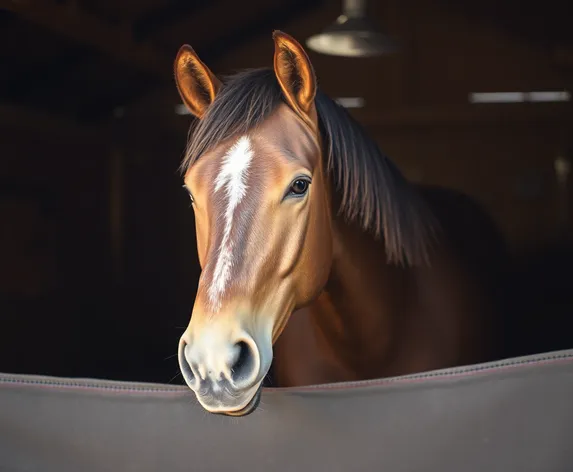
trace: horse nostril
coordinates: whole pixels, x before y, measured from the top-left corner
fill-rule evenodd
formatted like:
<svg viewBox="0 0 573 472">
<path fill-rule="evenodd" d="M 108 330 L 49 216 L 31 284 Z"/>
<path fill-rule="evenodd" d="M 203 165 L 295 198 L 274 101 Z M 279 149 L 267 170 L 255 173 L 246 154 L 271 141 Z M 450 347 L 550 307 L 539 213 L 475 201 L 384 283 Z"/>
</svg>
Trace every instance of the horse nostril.
<svg viewBox="0 0 573 472">
<path fill-rule="evenodd" d="M 187 345 L 185 341 L 182 341 L 180 348 L 179 357 L 179 362 L 181 371 L 185 380 L 189 385 L 195 381 L 195 376 L 189 363 L 186 357 L 186 351 Z"/>
<path fill-rule="evenodd" d="M 252 376 L 255 368 L 255 356 L 250 345 L 244 341 L 240 341 L 235 345 L 238 349 L 239 353 L 235 362 L 231 367 L 231 378 L 235 384 L 239 384 L 249 380 Z"/>
</svg>

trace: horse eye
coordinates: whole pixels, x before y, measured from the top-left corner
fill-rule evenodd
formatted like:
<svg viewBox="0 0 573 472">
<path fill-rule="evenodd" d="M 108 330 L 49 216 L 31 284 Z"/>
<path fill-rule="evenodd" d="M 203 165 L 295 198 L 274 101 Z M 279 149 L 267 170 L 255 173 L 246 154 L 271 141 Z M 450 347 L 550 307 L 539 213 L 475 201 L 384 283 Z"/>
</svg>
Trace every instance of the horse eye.
<svg viewBox="0 0 573 472">
<path fill-rule="evenodd" d="M 292 183 L 291 188 L 291 193 L 298 196 L 304 194 L 308 190 L 309 182 L 308 180 L 304 179 L 297 179 Z"/>
</svg>

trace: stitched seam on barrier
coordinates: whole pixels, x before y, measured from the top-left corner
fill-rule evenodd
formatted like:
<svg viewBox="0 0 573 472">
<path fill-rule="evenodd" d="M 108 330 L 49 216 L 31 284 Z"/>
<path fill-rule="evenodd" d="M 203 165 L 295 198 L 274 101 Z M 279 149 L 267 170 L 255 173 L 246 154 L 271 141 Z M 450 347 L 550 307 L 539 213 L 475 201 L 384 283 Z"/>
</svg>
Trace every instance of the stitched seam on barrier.
<svg viewBox="0 0 573 472">
<path fill-rule="evenodd" d="M 494 373 L 527 366 L 533 366 L 537 364 L 544 365 L 550 365 L 557 361 L 573 360 L 573 354 L 563 354 L 561 355 L 549 356 L 542 358 L 538 358 L 531 360 L 515 361 L 508 363 L 491 364 L 487 366 L 471 367 L 462 367 L 453 372 L 434 372 L 415 374 L 405 376 L 377 379 L 373 379 L 364 381 L 346 382 L 331 384 L 305 386 L 297 387 L 296 391 L 327 390 L 333 390 L 357 387 L 366 387 L 381 386 L 391 384 L 407 384 L 411 382 L 435 379 L 450 379 L 463 377 L 467 377 L 473 374 L 481 374 Z M 274 389 L 277 390 L 285 390 L 283 389 Z"/>
<path fill-rule="evenodd" d="M 504 361 L 484 366 L 468 367 L 461 367 L 452 372 L 431 372 L 391 378 L 352 382 L 347 382 L 289 388 L 269 388 L 264 390 L 273 391 L 309 391 L 342 389 L 356 387 L 368 387 L 389 384 L 407 383 L 416 380 L 443 379 L 459 377 L 479 373 L 497 372 L 517 367 L 533 366 L 537 364 L 546 365 L 554 361 L 573 360 L 573 354 L 562 354 L 540 357 L 530 360 L 510 361 Z M 83 383 L 52 380 L 39 380 L 16 378 L 0 378 L 0 384 L 25 385 L 32 385 L 59 388 L 73 388 L 124 392 L 153 393 L 179 393 L 184 395 L 189 394 L 189 390 L 184 387 L 164 388 L 143 387 L 116 385 L 106 385 L 94 383 Z"/>
<path fill-rule="evenodd" d="M 26 379 L 7 378 L 3 379 L 0 379 L 0 384 L 31 385 L 53 387 L 91 389 L 99 390 L 122 391 L 148 393 L 181 393 L 186 394 L 190 391 L 186 387 L 182 386 L 178 388 L 169 389 L 161 388 L 150 388 L 131 386 L 112 385 L 94 384 L 95 383 L 88 384 L 60 381 L 49 381 Z"/>
</svg>

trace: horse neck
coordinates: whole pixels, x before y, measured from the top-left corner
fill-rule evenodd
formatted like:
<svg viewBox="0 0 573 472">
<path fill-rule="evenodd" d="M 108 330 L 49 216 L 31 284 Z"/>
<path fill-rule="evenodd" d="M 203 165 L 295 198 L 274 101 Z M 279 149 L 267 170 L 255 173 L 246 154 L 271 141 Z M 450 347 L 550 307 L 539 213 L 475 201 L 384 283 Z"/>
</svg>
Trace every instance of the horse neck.
<svg viewBox="0 0 573 472">
<path fill-rule="evenodd" d="M 387 263 L 383 241 L 376 241 L 372 236 L 356 225 L 347 223 L 340 219 L 335 219 L 333 227 L 334 254 L 330 278 L 322 294 L 311 308 L 311 315 L 319 336 L 327 349 L 334 355 L 354 365 L 345 366 L 350 370 L 368 368 L 372 361 L 386 359 L 396 341 L 396 333 L 401 328 L 395 314 L 405 312 L 406 294 L 412 282 L 411 271 Z M 368 376 L 368 372 L 357 372 L 361 377 Z"/>
</svg>

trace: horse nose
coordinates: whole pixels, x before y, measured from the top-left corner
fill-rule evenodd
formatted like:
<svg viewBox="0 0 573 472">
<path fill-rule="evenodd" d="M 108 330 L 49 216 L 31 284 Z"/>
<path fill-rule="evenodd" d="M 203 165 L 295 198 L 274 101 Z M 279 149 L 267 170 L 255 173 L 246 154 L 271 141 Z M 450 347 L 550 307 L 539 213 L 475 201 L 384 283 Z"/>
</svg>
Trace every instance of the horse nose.
<svg viewBox="0 0 573 472">
<path fill-rule="evenodd" d="M 227 339 L 205 335 L 189 343 L 183 336 L 179 346 L 179 361 L 181 372 L 188 386 L 195 392 L 216 397 L 218 392 L 226 391 L 231 393 L 248 389 L 256 383 L 260 366 L 260 355 L 255 342 L 248 334 L 244 333 L 236 339 Z"/>
</svg>

